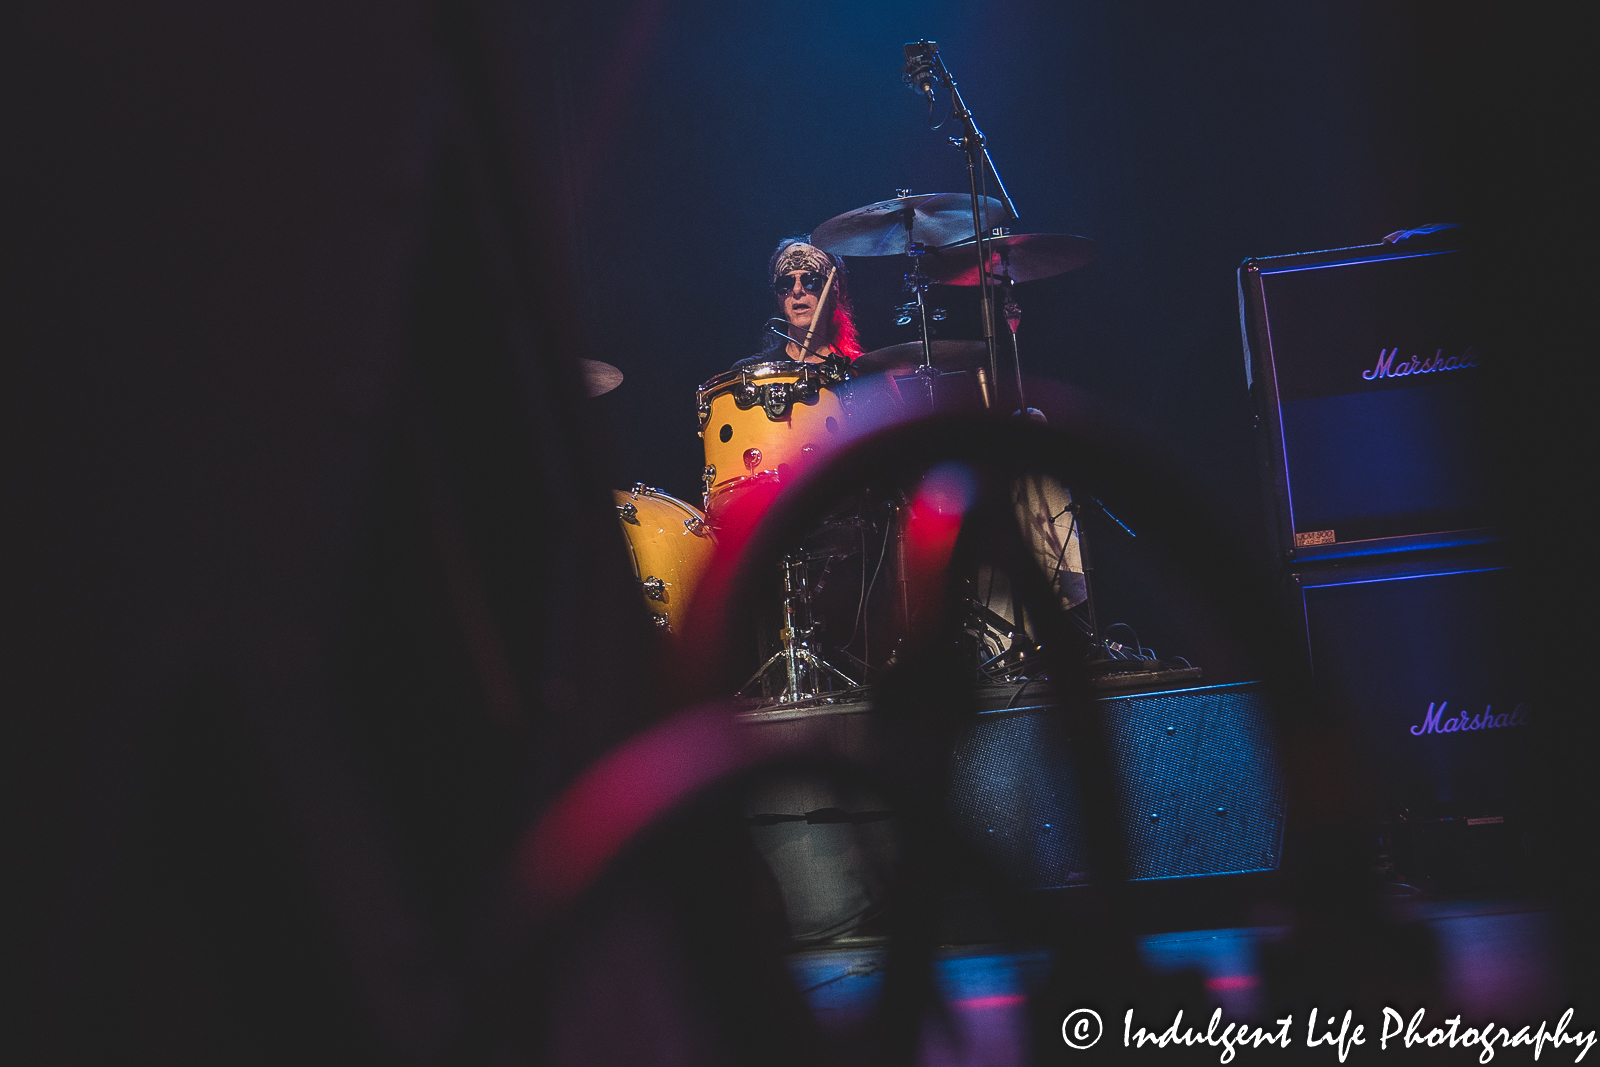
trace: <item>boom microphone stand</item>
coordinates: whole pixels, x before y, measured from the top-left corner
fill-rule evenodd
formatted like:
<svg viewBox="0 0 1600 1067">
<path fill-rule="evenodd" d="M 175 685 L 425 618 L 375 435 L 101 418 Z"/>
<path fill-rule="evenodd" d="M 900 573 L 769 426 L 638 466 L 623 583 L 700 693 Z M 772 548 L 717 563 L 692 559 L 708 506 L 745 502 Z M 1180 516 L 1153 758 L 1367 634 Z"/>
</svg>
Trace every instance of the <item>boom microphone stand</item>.
<svg viewBox="0 0 1600 1067">
<path fill-rule="evenodd" d="M 978 258 L 983 330 L 987 350 L 991 382 L 999 383 L 997 348 L 992 280 L 990 276 L 986 221 L 983 217 L 979 184 L 983 172 L 979 169 L 985 165 L 994 176 L 1009 219 L 1017 219 L 1019 215 L 994 164 L 984 136 L 977 126 L 971 109 L 965 104 L 955 80 L 944 63 L 935 42 L 921 40 L 905 46 L 907 83 L 933 101 L 932 84 L 941 81 L 950 89 L 953 115 L 962 123 L 963 136 L 950 138 L 951 144 L 963 150 L 966 155 L 974 239 Z"/>
</svg>

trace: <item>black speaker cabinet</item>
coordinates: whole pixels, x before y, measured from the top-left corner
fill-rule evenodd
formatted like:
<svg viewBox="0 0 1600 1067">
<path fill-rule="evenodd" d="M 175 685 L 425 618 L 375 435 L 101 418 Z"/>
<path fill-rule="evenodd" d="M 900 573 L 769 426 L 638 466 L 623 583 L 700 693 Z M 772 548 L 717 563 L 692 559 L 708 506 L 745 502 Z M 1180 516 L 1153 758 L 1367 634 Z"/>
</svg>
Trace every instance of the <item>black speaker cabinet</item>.
<svg viewBox="0 0 1600 1067">
<path fill-rule="evenodd" d="M 1518 654 L 1511 573 L 1490 555 L 1316 569 L 1295 574 L 1314 677 L 1344 715 L 1369 773 L 1371 794 L 1381 809 L 1454 807 L 1478 815 L 1503 815 L 1523 791 L 1528 735 L 1537 713 L 1527 702 L 1527 671 Z"/>
<path fill-rule="evenodd" d="M 1484 385 L 1484 353 L 1476 347 L 1465 298 L 1467 254 L 1446 231 L 1393 243 L 1246 260 L 1237 273 L 1247 378 L 1262 439 L 1261 457 L 1278 557 L 1292 565 L 1322 559 L 1479 543 L 1492 539 L 1499 504 L 1491 481 L 1488 424 L 1492 407 Z"/>
<path fill-rule="evenodd" d="M 1126 801 L 1120 813 L 1131 878 L 1162 879 L 1271 870 L 1278 865 L 1284 830 L 1284 789 L 1260 685 L 1249 683 L 1104 698 L 1099 701 Z M 1054 708 L 1026 707 L 981 713 L 956 750 L 950 804 L 957 832 L 989 855 L 1025 887 L 1048 889 L 1087 881 L 1089 872 L 1075 754 Z"/>
<path fill-rule="evenodd" d="M 1402 877 L 1446 885 L 1468 885 L 1512 878 L 1526 865 L 1527 829 L 1536 822 L 1529 779 L 1538 709 L 1528 702 L 1529 671 L 1519 648 L 1511 572 L 1487 549 L 1426 558 L 1394 558 L 1312 567 L 1293 575 L 1314 677 L 1346 724 L 1366 773 L 1369 800 L 1383 824 Z"/>
</svg>

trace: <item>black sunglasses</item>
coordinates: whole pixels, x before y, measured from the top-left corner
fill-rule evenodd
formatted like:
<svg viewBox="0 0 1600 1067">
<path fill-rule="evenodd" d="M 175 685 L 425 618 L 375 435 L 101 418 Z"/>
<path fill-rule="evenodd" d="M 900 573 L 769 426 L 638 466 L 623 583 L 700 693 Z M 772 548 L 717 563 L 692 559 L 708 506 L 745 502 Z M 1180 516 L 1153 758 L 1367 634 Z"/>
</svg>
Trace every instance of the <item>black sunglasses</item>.
<svg viewBox="0 0 1600 1067">
<path fill-rule="evenodd" d="M 774 280 L 773 286 L 775 294 L 779 296 L 785 296 L 792 292 L 794 284 L 797 280 L 804 291 L 811 294 L 816 294 L 820 292 L 826 280 L 827 275 L 817 272 L 804 272 L 797 275 L 792 273 L 781 276 Z"/>
</svg>

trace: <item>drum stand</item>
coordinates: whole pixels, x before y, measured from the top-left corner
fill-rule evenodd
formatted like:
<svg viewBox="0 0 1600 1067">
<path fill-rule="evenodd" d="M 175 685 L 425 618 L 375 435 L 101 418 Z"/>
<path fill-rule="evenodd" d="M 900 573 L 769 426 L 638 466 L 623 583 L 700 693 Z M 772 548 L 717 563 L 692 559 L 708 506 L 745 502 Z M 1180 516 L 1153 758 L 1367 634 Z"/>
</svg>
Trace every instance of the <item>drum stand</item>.
<svg viewBox="0 0 1600 1067">
<path fill-rule="evenodd" d="M 907 253 L 912 268 L 904 275 L 904 291 L 914 294 L 915 300 L 897 309 L 896 326 L 916 325 L 924 360 L 911 371 L 919 385 L 918 391 L 926 398 L 927 412 L 931 414 L 939 410 L 939 383 L 943 373 L 934 362 L 932 353 L 933 331 L 930 323 L 942 321 L 945 314 L 942 308 L 929 308 L 926 295 L 933 280 L 923 269 L 920 257 L 928 252 L 925 245 L 909 240 L 911 221 L 908 211 L 907 228 L 908 236 Z M 995 405 L 990 376 L 982 365 L 971 368 L 986 411 Z M 909 195 L 909 190 L 900 190 L 902 195 Z"/>
<path fill-rule="evenodd" d="M 809 623 L 809 596 L 804 571 L 806 561 L 803 553 L 793 553 L 783 558 L 784 593 L 782 602 L 783 624 L 779 634 L 780 648 L 751 677 L 738 691 L 740 696 L 781 664 L 783 687 L 776 698 L 779 703 L 792 703 L 817 698 L 823 676 L 831 676 L 853 689 L 860 684 L 815 654 L 810 644 L 813 628 L 801 625 L 802 617 Z"/>
<path fill-rule="evenodd" d="M 907 208 L 905 213 L 906 241 L 906 253 L 912 268 L 904 277 L 905 290 L 914 293 L 918 332 L 924 358 L 914 373 L 925 390 L 930 413 L 936 409 L 935 384 L 940 372 L 933 365 L 931 344 L 932 336 L 926 299 L 931 280 L 922 268 L 921 258 L 927 251 L 926 246 L 914 240 L 913 229 L 915 218 L 915 212 Z M 895 190 L 900 197 L 910 196 L 911 189 Z"/>
<path fill-rule="evenodd" d="M 992 276 L 992 282 L 1002 287 L 1000 291 L 1004 298 L 1002 312 L 1011 336 L 1012 359 L 1019 410 L 1017 414 L 1027 416 L 1033 411 L 1027 407 L 1020 364 L 1020 350 L 1017 336 L 1021 319 L 1021 309 L 1015 300 L 1013 279 L 1009 275 L 1009 251 L 1002 246 L 1002 268 Z M 995 236 L 1004 236 L 1006 228 L 1001 227 Z"/>
</svg>

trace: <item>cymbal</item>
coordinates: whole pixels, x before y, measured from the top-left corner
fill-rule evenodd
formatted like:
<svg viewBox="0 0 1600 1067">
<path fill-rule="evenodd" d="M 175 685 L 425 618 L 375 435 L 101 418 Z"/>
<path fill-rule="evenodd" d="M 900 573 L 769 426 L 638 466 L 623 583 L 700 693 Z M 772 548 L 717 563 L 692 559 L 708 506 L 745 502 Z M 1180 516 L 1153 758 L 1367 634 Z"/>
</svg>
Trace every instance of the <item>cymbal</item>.
<svg viewBox="0 0 1600 1067">
<path fill-rule="evenodd" d="M 839 215 L 817 226 L 812 233 L 811 243 L 827 252 L 838 255 L 870 257 L 902 254 L 906 252 L 908 221 L 911 239 L 931 248 L 956 242 L 972 232 L 971 199 L 967 193 L 913 195 L 875 203 Z M 1005 219 L 1003 205 L 993 197 L 984 197 L 985 224 L 996 225 Z"/>
<path fill-rule="evenodd" d="M 1091 261 L 1097 253 L 1093 240 L 1069 234 L 1015 234 L 988 238 L 985 243 L 990 250 L 990 269 L 993 274 L 1009 276 L 1014 282 L 1025 282 L 1054 276 L 1077 268 Z M 970 286 L 980 284 L 973 238 L 969 238 L 931 250 L 922 259 L 922 267 L 932 280 L 940 284 Z"/>
<path fill-rule="evenodd" d="M 987 345 L 981 341 L 957 340 L 932 340 L 931 345 L 933 366 L 942 372 L 951 372 L 967 370 L 987 363 Z M 922 342 L 916 341 L 894 345 L 865 353 L 854 361 L 853 367 L 865 373 L 912 368 L 922 364 L 924 357 Z"/>
<path fill-rule="evenodd" d="M 587 396 L 593 398 L 608 392 L 620 385 L 623 380 L 623 374 L 617 367 L 601 361 L 581 358 L 578 360 Z"/>
</svg>

